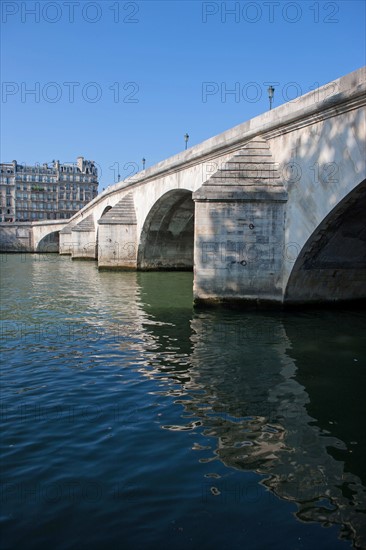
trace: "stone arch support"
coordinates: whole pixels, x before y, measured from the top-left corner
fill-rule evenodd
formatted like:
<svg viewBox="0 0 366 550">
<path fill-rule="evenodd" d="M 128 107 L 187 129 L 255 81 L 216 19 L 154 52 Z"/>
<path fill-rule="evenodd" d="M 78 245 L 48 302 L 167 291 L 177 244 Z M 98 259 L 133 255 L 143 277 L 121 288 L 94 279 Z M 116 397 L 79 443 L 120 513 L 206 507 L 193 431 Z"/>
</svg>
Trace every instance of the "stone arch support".
<svg viewBox="0 0 366 550">
<path fill-rule="evenodd" d="M 62 255 L 72 255 L 73 246 L 72 239 L 72 229 L 74 226 L 74 224 L 70 223 L 64 227 L 59 233 L 59 254 Z"/>
<path fill-rule="evenodd" d="M 94 220 L 93 215 L 91 214 L 77 224 L 73 226 L 71 230 L 72 238 L 72 259 L 87 260 L 94 260 L 97 258 L 96 235 Z"/>
<path fill-rule="evenodd" d="M 130 191 L 112 208 L 105 209 L 104 213 L 98 221 L 97 240 L 99 253 L 98 256 L 98 269 L 136 269 L 137 246 L 136 227 L 137 223 L 133 195 Z"/>
<path fill-rule="evenodd" d="M 137 265 L 139 269 L 148 270 L 191 270 L 193 265 L 194 221 L 194 205 L 191 191 L 184 189 L 175 189 L 164 194 L 151 209 L 142 228 L 138 252 Z"/>
<path fill-rule="evenodd" d="M 256 138 L 248 143 L 206 181 L 198 191 L 194 193 L 196 226 L 195 231 L 195 250 L 194 295 L 195 303 L 220 302 L 246 303 L 251 302 L 282 302 L 282 259 L 287 193 L 282 183 L 268 143 L 261 138 Z"/>
</svg>

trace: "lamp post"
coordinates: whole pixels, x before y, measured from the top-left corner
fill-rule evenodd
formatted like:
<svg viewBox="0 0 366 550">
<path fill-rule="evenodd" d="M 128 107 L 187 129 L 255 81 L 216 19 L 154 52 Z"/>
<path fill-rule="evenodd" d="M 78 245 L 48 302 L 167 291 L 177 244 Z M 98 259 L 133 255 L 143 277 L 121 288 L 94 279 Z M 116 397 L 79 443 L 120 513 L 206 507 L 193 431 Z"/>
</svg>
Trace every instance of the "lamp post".
<svg viewBox="0 0 366 550">
<path fill-rule="evenodd" d="M 144 171 L 145 167 L 146 159 L 144 158 L 142 158 L 142 168 Z"/>
<path fill-rule="evenodd" d="M 188 133 L 187 132 L 184 136 L 185 142 L 185 150 L 187 150 L 187 148 L 189 137 Z"/>
<path fill-rule="evenodd" d="M 268 89 L 268 94 L 270 107 L 270 111 L 272 109 L 272 105 L 273 99 L 275 88 L 273 86 L 269 86 Z"/>
</svg>

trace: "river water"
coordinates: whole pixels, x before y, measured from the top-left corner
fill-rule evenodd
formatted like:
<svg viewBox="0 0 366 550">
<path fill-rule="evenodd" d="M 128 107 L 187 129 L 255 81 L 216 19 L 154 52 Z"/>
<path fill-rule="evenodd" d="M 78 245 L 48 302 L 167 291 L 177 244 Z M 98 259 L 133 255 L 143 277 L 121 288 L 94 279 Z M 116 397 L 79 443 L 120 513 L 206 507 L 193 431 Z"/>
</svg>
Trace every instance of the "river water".
<svg viewBox="0 0 366 550">
<path fill-rule="evenodd" d="M 348 309 L 334 311 L 248 312 L 192 308 L 192 273 L 99 273 L 94 262 L 76 262 L 54 255 L 1 255 L 2 290 L 1 445 L 1 548 L 42 549 L 118 548 L 129 549 L 322 549 L 366 548 L 366 338 L 366 312 Z"/>
</svg>

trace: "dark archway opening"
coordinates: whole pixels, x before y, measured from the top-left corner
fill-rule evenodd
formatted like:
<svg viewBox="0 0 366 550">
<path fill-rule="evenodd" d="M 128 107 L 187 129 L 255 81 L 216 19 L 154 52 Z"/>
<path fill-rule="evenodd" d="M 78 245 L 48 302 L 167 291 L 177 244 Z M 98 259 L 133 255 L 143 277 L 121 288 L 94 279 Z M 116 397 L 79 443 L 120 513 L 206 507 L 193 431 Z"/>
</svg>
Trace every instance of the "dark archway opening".
<svg viewBox="0 0 366 550">
<path fill-rule="evenodd" d="M 348 195 L 334 208 L 308 240 L 296 261 L 289 279 L 285 295 L 285 303 L 315 303 L 366 300 L 366 179 Z"/>
<path fill-rule="evenodd" d="M 112 209 L 112 206 L 107 206 L 103 211 L 102 215 L 101 216 L 102 219 L 103 217 L 106 213 Z"/>
<path fill-rule="evenodd" d="M 46 253 L 58 253 L 59 251 L 59 231 L 56 231 L 49 234 L 42 238 L 37 247 L 37 252 Z"/>
<path fill-rule="evenodd" d="M 158 200 L 148 215 L 142 230 L 138 254 L 137 268 L 143 270 L 193 270 L 194 232 L 194 204 L 191 191 L 178 189 L 167 193 Z"/>
</svg>

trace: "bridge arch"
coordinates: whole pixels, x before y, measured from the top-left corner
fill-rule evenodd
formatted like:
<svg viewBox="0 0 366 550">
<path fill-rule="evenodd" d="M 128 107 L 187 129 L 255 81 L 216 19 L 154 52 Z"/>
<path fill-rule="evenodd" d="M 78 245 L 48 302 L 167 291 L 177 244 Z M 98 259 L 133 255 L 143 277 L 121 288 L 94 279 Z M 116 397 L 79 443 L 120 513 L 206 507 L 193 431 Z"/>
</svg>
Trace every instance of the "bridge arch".
<svg viewBox="0 0 366 550">
<path fill-rule="evenodd" d="M 366 299 L 366 180 L 364 180 L 347 195 L 343 199 L 324 219 L 306 242 L 295 262 L 286 287 L 284 300 L 286 304 L 310 302 L 335 302 L 349 300 Z"/>
<path fill-rule="evenodd" d="M 106 215 L 108 211 L 109 212 L 113 207 L 110 205 L 109 205 L 105 207 L 101 215 L 101 218 Z"/>
<path fill-rule="evenodd" d="M 53 231 L 44 236 L 38 243 L 35 251 L 40 252 L 46 253 L 53 252 L 59 253 L 60 231 Z"/>
<path fill-rule="evenodd" d="M 194 203 L 192 197 L 192 191 L 185 189 L 176 189 L 167 192 L 154 204 L 147 216 L 141 232 L 137 258 L 137 268 L 143 270 L 193 270 L 194 230 Z"/>
</svg>

